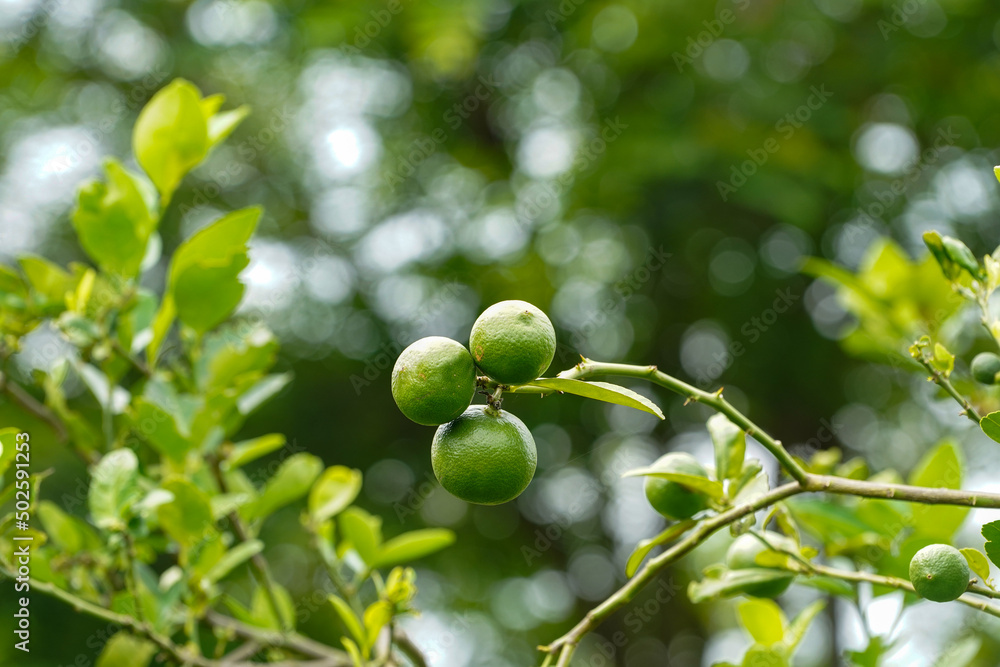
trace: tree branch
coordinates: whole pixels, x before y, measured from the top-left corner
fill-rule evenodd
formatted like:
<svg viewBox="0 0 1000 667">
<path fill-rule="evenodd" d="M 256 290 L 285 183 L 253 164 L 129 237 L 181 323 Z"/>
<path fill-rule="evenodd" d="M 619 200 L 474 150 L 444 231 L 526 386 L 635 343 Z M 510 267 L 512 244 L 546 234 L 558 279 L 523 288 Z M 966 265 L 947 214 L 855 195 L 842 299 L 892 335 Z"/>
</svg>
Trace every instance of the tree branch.
<svg viewBox="0 0 1000 667">
<path fill-rule="evenodd" d="M 645 379 L 686 397 L 688 400 L 705 404 L 725 415 L 748 435 L 755 438 L 777 459 L 781 466 L 797 481 L 801 483 L 805 482 L 807 473 L 784 448 L 780 441 L 776 440 L 734 407 L 723 397 L 721 389 L 715 392 L 704 391 L 658 370 L 656 366 L 637 366 L 622 364 L 599 362 L 583 359 L 576 367 L 558 374 L 561 378 L 582 379 L 596 375 L 612 375 Z"/>
<path fill-rule="evenodd" d="M 960 414 L 967 417 L 978 425 L 981 419 L 981 417 L 968 399 L 958 391 L 950 381 L 944 374 L 934 367 L 922 352 L 918 355 L 913 356 L 930 374 L 928 380 L 934 382 L 953 398 L 963 409 Z"/>
<path fill-rule="evenodd" d="M 928 504 L 939 504 L 996 509 L 1000 509 L 1000 494 L 941 488 L 934 488 L 885 483 L 878 483 L 826 475 L 808 474 L 805 489 L 814 492 L 828 492 L 838 494 L 874 498 L 879 498 Z"/>
</svg>

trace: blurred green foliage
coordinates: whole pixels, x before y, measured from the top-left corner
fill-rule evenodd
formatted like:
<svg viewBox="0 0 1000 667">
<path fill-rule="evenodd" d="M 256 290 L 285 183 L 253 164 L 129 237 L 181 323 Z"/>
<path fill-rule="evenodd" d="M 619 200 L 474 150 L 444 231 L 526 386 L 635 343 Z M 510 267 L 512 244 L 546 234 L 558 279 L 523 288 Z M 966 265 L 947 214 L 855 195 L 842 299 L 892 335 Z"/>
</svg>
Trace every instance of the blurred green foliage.
<svg viewBox="0 0 1000 667">
<path fill-rule="evenodd" d="M 101 252 L 100 237 L 77 244 L 75 230 L 87 229 L 87 210 L 70 215 L 78 185 L 99 174 L 102 155 L 132 155 L 131 127 L 155 90 L 179 76 L 254 111 L 172 195 L 154 242 L 165 249 L 144 286 L 159 291 L 176 279 L 166 257 L 219 213 L 260 204 L 265 211 L 251 245 L 244 313 L 261 316 L 283 342 L 275 367 L 296 379 L 241 427 L 240 438 L 276 433 L 325 459 L 366 473 L 360 504 L 398 529 L 448 526 L 460 539 L 419 572 L 428 652 L 464 664 L 525 664 L 535 649 L 622 580 L 631 548 L 660 529 L 657 516 L 642 506 L 641 480 L 617 480 L 618 474 L 680 447 L 711 461 L 703 409 L 663 396 L 666 423 L 573 399 L 507 398 L 539 442 L 539 475 L 517 505 L 471 509 L 433 489 L 427 432 L 397 414 L 388 391 L 389 370 L 398 351 L 423 334 L 462 336 L 482 307 L 504 298 L 525 298 L 551 313 L 560 343 L 553 371 L 575 364 L 578 352 L 602 359 L 657 364 L 706 387 L 726 384 L 728 397 L 802 455 L 834 445 L 867 458 L 871 467 L 909 469 L 946 434 L 957 436 L 953 405 L 939 408 L 933 388 L 890 364 L 845 358 L 834 340 L 884 355 L 890 339 L 863 340 L 834 288 L 798 273 L 801 258 L 813 254 L 862 273 L 876 291 L 882 279 L 924 285 L 923 233 L 932 227 L 962 238 L 978 257 L 996 247 L 996 184 L 990 172 L 1000 143 L 998 15 L 986 0 L 685 2 L 298 2 L 239 0 L 100 3 L 17 0 L 0 12 L 0 254 L 36 254 L 61 265 Z M 694 610 L 680 594 L 665 614 L 611 619 L 601 636 L 628 636 L 607 661 L 632 665 L 689 664 L 739 655 L 726 644 L 737 614 Z M 62 665 L 61 644 L 84 646 L 98 625 L 39 599 L 39 648 L 24 665 Z M 279 521 L 267 531 L 283 586 L 307 591 L 317 566 Z M 150 193 L 132 191 L 127 176 L 141 165 L 110 163 L 108 185 L 87 190 L 87 201 L 140 212 Z M 38 447 L 39 469 L 55 466 L 47 487 L 73 495 L 84 470 L 62 447 Z M 931 288 L 909 291 L 876 330 L 914 325 L 913 313 L 946 301 Z M 975 324 L 951 319 L 944 333 L 960 367 L 986 343 Z M 46 369 L 57 339 L 44 335 L 6 370 L 18 378 Z M 22 267 L 54 285 L 76 278 L 34 259 Z M 969 469 L 990 473 L 990 455 L 966 443 Z M 829 664 L 830 628 L 818 642 L 807 664 Z M 206 120 L 205 135 L 191 138 L 190 155 L 200 155 L 216 129 Z M 39 443 L 50 442 L 45 424 L 18 421 Z M 876 254 L 868 246 L 883 233 L 896 239 Z M 15 424 L 12 406 L 0 403 L 0 424 Z M 694 565 L 673 574 L 678 585 L 698 571 Z M 101 264 L 123 261 L 111 247 Z M 601 655 L 597 642 L 579 655 Z"/>
</svg>

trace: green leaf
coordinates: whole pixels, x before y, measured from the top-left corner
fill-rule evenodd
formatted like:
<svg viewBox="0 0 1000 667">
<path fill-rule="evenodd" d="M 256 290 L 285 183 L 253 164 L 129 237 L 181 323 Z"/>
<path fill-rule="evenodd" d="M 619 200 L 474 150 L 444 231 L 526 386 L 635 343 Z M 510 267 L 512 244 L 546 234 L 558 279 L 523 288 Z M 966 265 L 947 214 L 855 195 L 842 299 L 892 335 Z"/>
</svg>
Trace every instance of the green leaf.
<svg viewBox="0 0 1000 667">
<path fill-rule="evenodd" d="M 273 583 L 272 587 L 277 603 L 278 611 L 281 616 L 280 620 L 275 614 L 268 595 L 265 589 L 259 586 L 255 589 L 252 597 L 250 613 L 253 619 L 252 624 L 273 629 L 289 628 L 293 627 L 296 616 L 295 605 L 288 591 L 279 584 Z"/>
<path fill-rule="evenodd" d="M 724 494 L 723 485 L 718 481 L 695 475 L 690 475 L 682 473 L 668 472 L 661 471 L 654 465 L 628 471 L 621 476 L 624 477 L 651 476 L 675 482 L 691 490 L 708 496 L 714 499 L 720 499 Z"/>
<path fill-rule="evenodd" d="M 974 278 L 979 278 L 982 274 L 982 269 L 971 250 L 961 241 L 955 238 L 948 236 L 943 236 L 942 240 L 944 251 L 952 261 L 970 274 Z"/>
<path fill-rule="evenodd" d="M 675 523 L 656 536 L 639 542 L 627 561 L 625 573 L 627 577 L 631 578 L 649 553 L 657 546 L 671 542 L 676 539 L 696 525 L 696 521 L 689 519 Z"/>
<path fill-rule="evenodd" d="M 77 206 L 72 215 L 72 221 L 83 249 L 105 272 L 131 277 L 138 273 L 146 252 L 147 242 L 158 224 L 144 197 L 137 177 L 126 170 L 120 163 L 112 159 L 104 163 L 108 182 L 92 181 L 84 185 L 79 192 Z"/>
<path fill-rule="evenodd" d="M 826 607 L 826 601 L 822 600 L 816 600 L 798 614 L 794 620 L 788 625 L 783 642 L 789 656 L 801 642 L 813 620 Z"/>
<path fill-rule="evenodd" d="M 455 541 L 455 535 L 451 530 L 437 528 L 412 531 L 391 539 L 387 541 L 379 547 L 372 566 L 378 568 L 387 567 L 410 562 L 431 554 L 449 546 Z"/>
<path fill-rule="evenodd" d="M 43 528 L 52 543 L 67 554 L 74 554 L 88 550 L 97 550 L 101 548 L 102 542 L 99 537 L 88 524 L 78 518 L 65 513 L 59 506 L 49 500 L 42 500 L 35 510 Z"/>
<path fill-rule="evenodd" d="M 749 599 L 739 604 L 738 611 L 742 624 L 756 642 L 765 646 L 770 646 L 782 641 L 784 637 L 786 620 L 780 607 L 771 599 Z"/>
<path fill-rule="evenodd" d="M 531 382 L 527 386 L 545 388 L 581 396 L 610 403 L 634 408 L 655 415 L 661 420 L 665 418 L 659 407 L 649 399 L 627 388 L 605 382 L 585 381 L 556 377 L 558 378 L 540 378 Z"/>
<path fill-rule="evenodd" d="M 367 659 L 369 646 L 362 622 L 357 616 L 348 603 L 341 598 L 335 595 L 330 595 L 329 600 L 343 623 L 356 642 L 362 647 L 363 654 Z"/>
<path fill-rule="evenodd" d="M 239 544 L 228 551 L 209 569 L 205 576 L 207 580 L 213 583 L 220 581 L 233 570 L 263 550 L 264 544 L 259 540 L 254 539 Z"/>
<path fill-rule="evenodd" d="M 953 441 L 947 440 L 942 442 L 924 456 L 910 476 L 910 485 L 933 488 L 960 489 L 963 477 L 963 466 L 959 449 Z M 943 505 L 928 505 L 914 504 L 912 511 L 915 532 L 939 542 L 949 542 L 969 512 L 969 508 Z"/>
<path fill-rule="evenodd" d="M 983 432 L 994 441 L 1000 442 L 1000 411 L 996 411 L 988 414 L 981 418 L 980 422 L 980 426 Z"/>
<path fill-rule="evenodd" d="M 308 493 L 311 486 L 323 469 L 322 461 L 316 456 L 305 453 L 299 453 L 291 456 L 283 462 L 273 477 L 269 480 L 260 496 L 252 505 L 248 506 L 248 519 L 265 518 L 280 508 L 299 499 Z"/>
<path fill-rule="evenodd" d="M 139 493 L 137 482 L 139 476 L 137 456 L 129 449 L 118 449 L 104 456 L 94 467 L 88 495 L 89 508 L 95 525 L 108 530 L 121 530 L 126 526 L 125 516 L 132 503 L 137 500 Z"/>
<path fill-rule="evenodd" d="M 248 440 L 233 444 L 231 452 L 224 462 L 224 469 L 229 470 L 236 469 L 275 451 L 283 447 L 286 443 L 286 437 L 282 434 L 269 434 Z"/>
<path fill-rule="evenodd" d="M 743 593 L 747 588 L 757 584 L 787 579 L 792 574 L 782 570 L 762 568 L 751 568 L 738 570 L 726 570 L 718 576 L 709 576 L 701 581 L 693 581 L 689 584 L 688 597 L 692 603 L 697 604 L 717 597 L 737 595 Z"/>
<path fill-rule="evenodd" d="M 250 108 L 247 106 L 242 106 L 232 110 L 212 115 L 208 121 L 208 136 L 211 147 L 216 146 L 229 136 L 232 132 L 250 113 Z"/>
<path fill-rule="evenodd" d="M 365 660 L 357 643 L 353 640 L 347 637 L 343 637 L 341 641 L 351 659 L 353 667 L 365 667 Z"/>
<path fill-rule="evenodd" d="M 176 317 L 176 307 L 172 296 L 168 292 L 164 297 L 162 302 L 153 319 L 151 327 L 152 336 L 147 347 L 147 359 L 151 367 L 155 365 L 162 345 L 165 340 Z"/>
<path fill-rule="evenodd" d="M 62 268 L 43 258 L 34 256 L 26 256 L 19 259 L 19 263 L 35 296 L 40 298 L 43 306 L 57 306 L 65 309 L 67 294 L 74 289 L 74 281 L 72 276 Z"/>
<path fill-rule="evenodd" d="M 209 497 L 191 482 L 183 478 L 175 477 L 163 483 L 162 488 L 173 495 L 173 500 L 158 506 L 157 513 L 160 525 L 167 534 L 182 545 L 189 546 L 196 544 L 206 537 L 209 529 L 213 524 L 213 517 Z"/>
<path fill-rule="evenodd" d="M 972 571 L 980 580 L 984 585 L 989 586 L 988 581 L 990 577 L 990 567 L 989 562 L 984 554 L 977 549 L 973 548 L 963 548 L 959 550 L 965 557 Z"/>
<path fill-rule="evenodd" d="M 177 462 L 183 462 L 188 452 L 194 448 L 195 443 L 191 442 L 189 428 L 183 422 L 179 414 L 172 413 L 145 397 L 138 397 L 133 402 L 133 409 L 131 415 L 134 430 L 160 453 Z"/>
<path fill-rule="evenodd" d="M 133 143 L 136 159 L 159 190 L 165 205 L 185 175 L 205 158 L 209 148 L 209 134 L 208 123 L 201 105 L 201 93 L 193 84 L 182 79 L 176 79 L 156 93 L 141 111 L 136 121 L 133 132 Z"/>
<path fill-rule="evenodd" d="M 716 477 L 720 480 L 738 478 L 742 472 L 746 448 L 746 441 L 744 432 L 720 412 L 708 419 L 707 426 L 714 445 L 716 466 Z"/>
<path fill-rule="evenodd" d="M 318 524 L 341 512 L 353 502 L 361 490 L 362 480 L 362 475 L 360 471 L 351 469 L 344 466 L 333 466 L 326 469 L 310 490 L 308 504 L 309 513 L 313 521 Z"/>
<path fill-rule="evenodd" d="M 1000 519 L 983 525 L 981 532 L 982 536 L 986 539 L 985 550 L 987 556 L 992 563 L 1000 568 Z"/>
<path fill-rule="evenodd" d="M 374 566 L 379 555 L 379 548 L 382 542 L 381 527 L 381 519 L 371 515 L 358 507 L 349 507 L 341 513 L 338 519 L 343 542 L 337 547 L 341 549 L 347 547 L 353 548 L 367 565 Z"/>
<path fill-rule="evenodd" d="M 136 637 L 124 631 L 120 631 L 111 637 L 105 644 L 100 656 L 96 662 L 96 667 L 145 667 L 158 650 L 155 644 L 147 640 Z"/>
<path fill-rule="evenodd" d="M 213 328 L 227 318 L 240 302 L 244 292 L 244 286 L 239 280 L 239 275 L 249 262 L 247 243 L 256 226 L 262 211 L 259 207 L 251 207 L 229 213 L 199 231 L 179 246 L 172 259 L 168 280 L 168 291 L 179 319 L 200 334 Z"/>
<path fill-rule="evenodd" d="M 254 326 L 248 330 L 244 325 L 237 327 L 227 327 L 206 337 L 203 346 L 203 351 L 195 363 L 194 374 L 199 388 L 206 393 L 231 387 L 237 379 L 247 374 L 260 375 L 272 367 L 276 359 L 279 344 L 272 333 L 262 326 Z"/>
<path fill-rule="evenodd" d="M 278 393 L 291 382 L 292 377 L 291 373 L 280 373 L 266 376 L 243 393 L 237 402 L 237 407 L 241 415 L 249 415 L 261 405 Z"/>
</svg>

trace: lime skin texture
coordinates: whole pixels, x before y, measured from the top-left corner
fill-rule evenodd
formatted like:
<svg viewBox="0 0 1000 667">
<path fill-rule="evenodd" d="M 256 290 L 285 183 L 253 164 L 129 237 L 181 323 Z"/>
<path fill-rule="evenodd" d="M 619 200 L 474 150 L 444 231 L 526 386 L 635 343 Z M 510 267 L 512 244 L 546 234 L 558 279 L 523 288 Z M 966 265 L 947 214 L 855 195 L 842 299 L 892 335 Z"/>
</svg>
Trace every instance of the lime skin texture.
<svg viewBox="0 0 1000 667">
<path fill-rule="evenodd" d="M 909 570 L 909 577 L 917 593 L 923 598 L 936 602 L 946 602 L 954 600 L 966 591 L 970 583 L 971 571 L 964 555 L 952 546 L 943 544 L 932 544 L 918 551 L 911 560 Z"/>
<path fill-rule="evenodd" d="M 971 372 L 975 380 L 983 384 L 993 385 L 997 383 L 997 374 L 1000 373 L 1000 356 L 989 352 L 984 352 L 975 356 L 971 363 Z"/>
<path fill-rule="evenodd" d="M 735 539 L 727 552 L 726 561 L 728 567 L 733 570 L 758 568 L 771 569 L 760 565 L 756 562 L 757 556 L 769 550 L 762 541 L 752 534 L 743 534 Z M 786 577 L 750 585 L 745 588 L 743 592 L 754 597 L 773 598 L 785 592 L 794 580 L 794 575 L 790 574 Z M 772 531 L 764 531 L 763 535 L 768 542 L 782 549 L 797 552 L 797 546 L 791 538 Z"/>
<path fill-rule="evenodd" d="M 645 483 L 645 494 L 651 506 L 663 516 L 676 520 L 687 519 L 708 506 L 706 497 L 676 482 L 647 475 Z M 678 473 L 707 478 L 707 470 L 692 456 L 686 453 L 672 452 L 661 457 L 653 464 L 656 468 L 666 472 Z"/>
<path fill-rule="evenodd" d="M 478 367 L 488 376 L 500 384 L 510 385 L 523 384 L 540 377 L 552 362 L 556 348 L 556 339 L 554 327 L 544 312 L 528 302 L 517 300 L 498 302 L 485 310 L 477 319 L 472 328 L 470 339 L 470 350 Z"/>
<path fill-rule="evenodd" d="M 513 500 L 528 486 L 535 472 L 537 457 L 535 444 L 530 432 L 523 422 L 511 413 L 481 405 L 472 405 L 458 418 L 438 428 L 433 439 L 431 456 L 434 473 L 444 489 L 456 497 L 471 503 L 486 505 L 497 505 Z"/>
<path fill-rule="evenodd" d="M 402 413 L 411 420 L 422 425 L 436 426 L 455 419 L 470 405 L 476 389 L 476 374 L 473 360 L 468 350 L 458 342 L 444 337 L 434 336 L 420 339 L 409 346 L 400 354 L 394 366 L 391 381 L 391 389 L 394 400 Z"/>
</svg>

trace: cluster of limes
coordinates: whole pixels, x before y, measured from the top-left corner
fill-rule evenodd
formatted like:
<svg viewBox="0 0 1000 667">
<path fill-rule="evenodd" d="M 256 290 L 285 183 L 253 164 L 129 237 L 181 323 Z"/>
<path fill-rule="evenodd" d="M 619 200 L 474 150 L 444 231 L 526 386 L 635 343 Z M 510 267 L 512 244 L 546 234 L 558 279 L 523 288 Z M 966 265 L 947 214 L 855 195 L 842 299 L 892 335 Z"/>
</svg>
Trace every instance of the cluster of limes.
<svg viewBox="0 0 1000 667">
<path fill-rule="evenodd" d="M 492 305 L 481 314 L 473 325 L 468 349 L 456 341 L 445 337 L 427 337 L 414 342 L 401 353 L 394 366 L 391 383 L 394 400 L 403 414 L 417 424 L 438 426 L 432 442 L 432 468 L 441 485 L 453 495 L 471 503 L 494 505 L 513 500 L 525 489 L 533 477 L 536 465 L 536 449 L 530 430 L 515 416 L 495 405 L 470 405 L 477 389 L 477 368 L 497 384 L 507 386 L 524 384 L 541 376 L 551 363 L 556 349 L 555 331 L 549 319 L 540 309 L 525 301 L 511 300 Z"/>
</svg>

